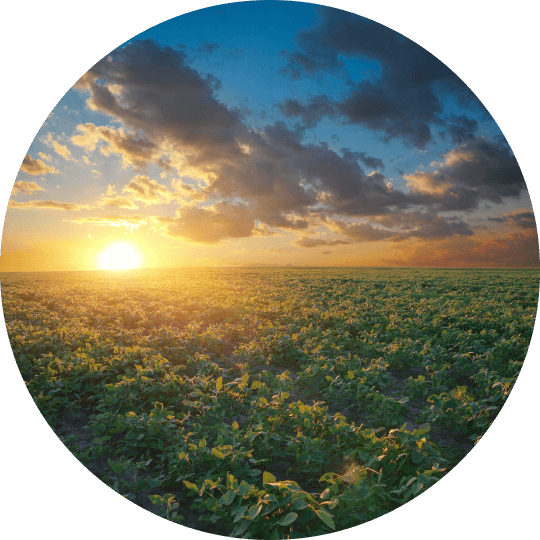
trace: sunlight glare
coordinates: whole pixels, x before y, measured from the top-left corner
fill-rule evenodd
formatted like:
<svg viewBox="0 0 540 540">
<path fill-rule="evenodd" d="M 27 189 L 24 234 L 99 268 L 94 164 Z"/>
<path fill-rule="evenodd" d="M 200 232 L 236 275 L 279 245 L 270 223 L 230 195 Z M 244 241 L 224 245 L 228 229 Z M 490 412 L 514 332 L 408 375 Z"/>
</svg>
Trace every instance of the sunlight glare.
<svg viewBox="0 0 540 540">
<path fill-rule="evenodd" d="M 119 242 L 108 246 L 99 253 L 97 260 L 97 264 L 100 269 L 107 270 L 116 270 L 131 269 L 139 267 L 141 263 L 141 255 L 138 249 L 130 243 L 123 242 Z"/>
</svg>

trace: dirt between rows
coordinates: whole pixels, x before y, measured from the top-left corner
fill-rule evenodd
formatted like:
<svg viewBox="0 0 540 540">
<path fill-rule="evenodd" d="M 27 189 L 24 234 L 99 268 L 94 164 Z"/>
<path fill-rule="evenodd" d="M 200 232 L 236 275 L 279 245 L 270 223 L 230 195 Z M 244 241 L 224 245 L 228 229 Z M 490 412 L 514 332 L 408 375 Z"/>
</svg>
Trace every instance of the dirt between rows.
<svg viewBox="0 0 540 540">
<path fill-rule="evenodd" d="M 94 436 L 89 425 L 94 411 L 87 409 L 82 409 L 75 412 L 66 412 L 58 417 L 54 430 L 57 436 L 63 438 L 70 450 L 82 453 L 93 445 Z M 430 433 L 430 438 L 436 445 L 454 448 L 456 452 L 464 457 L 474 447 L 469 439 L 451 431 L 433 427 Z M 205 532 L 222 535 L 223 529 L 213 524 L 199 521 L 199 515 L 190 509 L 191 500 L 175 494 L 181 506 L 178 513 L 185 517 L 181 525 Z M 341 400 L 338 404 L 327 399 L 324 403 L 328 408 L 328 414 L 332 415 L 339 412 L 356 425 L 364 424 L 366 419 L 359 405 L 352 400 Z M 83 464 L 90 472 L 105 483 L 106 478 L 114 480 L 122 479 L 121 475 L 115 474 L 110 468 L 106 459 L 95 459 Z M 164 495 L 167 491 L 157 488 L 140 491 L 133 502 L 145 510 L 157 515 L 158 507 L 150 502 L 149 495 L 153 494 Z M 425 405 L 421 400 L 413 399 L 408 402 L 409 411 L 405 418 L 408 430 L 413 430 L 420 424 L 418 420 Z M 315 391 L 306 392 L 295 386 L 290 393 L 290 399 L 308 404 L 322 403 Z M 294 383 L 298 377 L 297 372 L 273 365 L 255 365 L 248 368 L 252 372 L 268 371 L 278 376 L 287 371 Z M 405 379 L 399 373 L 388 373 L 391 383 L 384 394 L 394 397 L 403 397 L 399 390 Z M 276 470 L 272 472 L 278 477 L 285 475 L 285 470 Z M 231 371 L 243 371 L 236 363 Z M 232 369 L 232 362 L 227 362 L 226 368 Z M 247 417 L 239 419 L 239 423 L 247 422 Z"/>
</svg>

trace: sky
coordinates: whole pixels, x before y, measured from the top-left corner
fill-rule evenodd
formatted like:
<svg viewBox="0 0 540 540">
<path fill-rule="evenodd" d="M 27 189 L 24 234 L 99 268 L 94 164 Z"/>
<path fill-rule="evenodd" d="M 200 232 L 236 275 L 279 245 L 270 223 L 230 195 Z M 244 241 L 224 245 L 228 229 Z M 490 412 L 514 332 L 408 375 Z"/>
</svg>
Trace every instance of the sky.
<svg viewBox="0 0 540 540">
<path fill-rule="evenodd" d="M 2 241 L 0 271 L 89 270 L 100 268 L 101 253 L 121 241 L 136 249 L 142 267 L 227 266 L 345 266 L 538 267 L 538 239 L 532 206 L 522 172 L 507 141 L 487 109 L 463 81 L 433 55 L 403 35 L 356 14 L 312 4 L 265 1 L 221 5 L 185 14 L 145 31 L 120 45 L 84 72 L 49 114 L 24 157 L 9 200 Z"/>
</svg>

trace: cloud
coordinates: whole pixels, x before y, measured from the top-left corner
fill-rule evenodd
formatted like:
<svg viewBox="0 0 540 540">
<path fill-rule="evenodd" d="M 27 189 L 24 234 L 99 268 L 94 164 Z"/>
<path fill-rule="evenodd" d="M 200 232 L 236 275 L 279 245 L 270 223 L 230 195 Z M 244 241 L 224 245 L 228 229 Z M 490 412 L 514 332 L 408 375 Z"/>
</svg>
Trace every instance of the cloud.
<svg viewBox="0 0 540 540">
<path fill-rule="evenodd" d="M 143 202 L 146 205 L 165 203 L 176 200 L 182 203 L 184 198 L 190 195 L 194 189 L 188 185 L 184 184 L 180 181 L 176 182 L 175 186 L 177 191 L 173 192 L 170 189 L 145 175 L 136 175 L 122 188 L 122 194 L 118 194 L 115 185 L 108 185 L 106 193 L 102 195 L 99 202 L 100 206 L 107 206 L 130 209 L 138 209 L 137 201 Z"/>
<path fill-rule="evenodd" d="M 507 224 L 512 226 L 517 227 L 524 229 L 536 229 L 536 225 L 534 215 L 532 211 L 520 209 L 515 211 L 512 213 L 504 213 L 503 216 L 488 218 L 488 221 Z"/>
<path fill-rule="evenodd" d="M 21 171 L 31 175 L 59 174 L 58 170 L 51 166 L 46 165 L 43 161 L 38 159 L 33 159 L 28 153 L 25 157 L 21 166 Z"/>
<path fill-rule="evenodd" d="M 298 248 L 291 246 L 286 246 L 284 247 L 267 248 L 266 251 L 273 253 L 290 253 L 296 251 L 298 251 Z"/>
<path fill-rule="evenodd" d="M 124 227 L 130 230 L 136 229 L 141 225 L 146 224 L 147 220 L 137 215 L 132 216 L 112 215 L 102 215 L 98 217 L 90 217 L 80 218 L 70 221 L 80 224 L 90 224 L 103 226 Z"/>
<path fill-rule="evenodd" d="M 89 205 L 70 203 L 60 202 L 48 200 L 46 201 L 36 200 L 24 202 L 18 202 L 10 199 L 8 203 L 8 208 L 23 209 L 54 209 L 72 211 L 78 211 L 82 209 L 87 209 Z"/>
<path fill-rule="evenodd" d="M 348 239 L 348 243 L 359 243 L 385 240 L 398 237 L 398 233 L 394 231 L 388 230 L 365 223 L 351 223 L 339 220 L 328 221 L 328 227 L 332 230 L 344 236 Z"/>
<path fill-rule="evenodd" d="M 307 237 L 302 237 L 294 242 L 297 246 L 305 248 L 311 248 L 321 246 L 330 246 L 346 244 L 350 244 L 351 242 L 350 240 L 330 239 L 319 238 Z"/>
<path fill-rule="evenodd" d="M 165 186 L 152 179 L 145 175 L 137 175 L 123 188 L 123 192 L 128 194 L 133 198 L 147 204 L 159 204 L 163 199 L 167 202 L 175 195 Z"/>
<path fill-rule="evenodd" d="M 373 221 L 385 227 L 397 229 L 399 233 L 398 238 L 420 238 L 424 239 L 431 238 L 445 238 L 457 235 L 460 236 L 471 236 L 475 233 L 468 224 L 457 217 L 447 218 L 428 212 L 422 212 L 412 211 L 410 212 L 396 212 L 377 217 Z"/>
<path fill-rule="evenodd" d="M 353 27 L 354 32 L 363 31 L 349 43 L 337 34 L 350 32 L 348 15 L 336 15 L 332 9 L 333 16 L 322 22 L 315 34 L 309 29 L 298 35 L 297 44 L 307 53 L 321 50 L 313 38 L 317 34 L 329 47 L 325 61 L 335 58 L 334 69 L 342 69 L 340 55 L 375 58 L 379 63 L 378 76 L 350 85 L 349 94 L 339 101 L 313 95 L 304 103 L 289 99 L 281 104 L 282 113 L 304 121 L 292 128 L 279 121 L 257 130 L 246 127 L 242 113 L 221 103 L 216 96 L 217 81 L 192 69 L 183 50 L 162 46 L 150 40 L 135 41 L 115 51 L 95 65 L 74 87 L 86 93 L 88 106 L 107 115 L 124 127 L 96 126 L 90 123 L 79 125 L 71 141 L 90 150 L 121 155 L 125 164 L 142 167 L 154 162 L 173 177 L 172 189 L 144 175 L 135 176 L 121 191 L 102 196 L 101 205 L 137 209 L 137 201 L 147 204 L 190 201 L 175 216 L 152 221 L 154 227 L 170 236 L 177 236 L 193 242 L 210 243 L 275 232 L 272 228 L 306 232 L 315 224 L 340 223 L 345 240 L 394 239 L 469 236 L 473 231 L 464 221 L 437 216 L 441 211 L 472 211 L 482 200 L 498 204 L 508 197 L 519 197 L 525 185 L 516 162 L 507 145 L 475 138 L 476 122 L 463 115 L 447 117 L 447 123 L 455 128 L 453 138 L 466 141 L 449 152 L 435 170 L 405 175 L 409 190 L 396 190 L 381 172 L 385 168 L 382 159 L 344 147 L 338 152 L 325 143 L 305 142 L 305 127 L 334 114 L 346 121 L 364 122 L 389 137 L 402 137 L 419 147 L 431 139 L 430 125 L 443 126 L 441 108 L 433 87 L 455 88 L 455 76 L 443 65 L 413 43 L 376 24 L 364 21 Z M 379 219 L 395 213 L 394 224 L 386 227 Z M 393 74 L 402 59 L 408 75 Z M 382 31 L 382 41 L 373 43 L 368 40 Z M 356 219 L 367 219 L 368 223 L 352 223 Z M 408 55 L 418 54 L 415 62 Z"/>
<path fill-rule="evenodd" d="M 469 118 L 464 115 L 458 116 L 452 114 L 446 126 L 447 131 L 450 136 L 453 143 L 457 144 L 461 144 L 467 141 L 475 138 L 475 133 L 478 128 L 478 123 L 476 120 Z"/>
<path fill-rule="evenodd" d="M 325 95 L 311 97 L 304 105 L 295 99 L 287 99 L 279 105 L 280 111 L 285 117 L 300 117 L 306 127 L 312 127 L 325 117 L 334 117 L 336 114 L 334 103 Z"/>
<path fill-rule="evenodd" d="M 378 158 L 367 156 L 365 152 L 352 151 L 346 148 L 342 148 L 341 151 L 345 160 L 350 161 L 361 161 L 368 167 L 375 170 L 377 169 L 384 170 L 385 166 L 382 160 Z"/>
<path fill-rule="evenodd" d="M 13 193 L 21 193 L 27 195 L 32 194 L 39 191 L 44 191 L 46 190 L 34 182 L 16 181 L 13 188 Z"/>
<path fill-rule="evenodd" d="M 125 165 L 143 168 L 156 157 L 157 150 L 157 146 L 146 138 L 140 138 L 128 133 L 122 128 L 116 129 L 111 127 L 101 126 L 96 126 L 91 123 L 77 125 L 76 132 L 78 133 L 71 137 L 71 141 L 78 146 L 83 147 L 92 153 L 99 144 L 101 153 L 106 156 L 113 154 L 120 155 Z M 89 163 L 87 157 L 84 162 Z"/>
<path fill-rule="evenodd" d="M 43 159 L 48 162 L 50 162 L 52 160 L 52 156 L 46 154 L 42 152 L 38 152 L 38 155 Z"/>
<path fill-rule="evenodd" d="M 434 205 L 439 211 L 454 210 L 469 210 L 477 208 L 479 201 L 484 200 L 502 205 L 504 198 L 518 198 L 526 188 L 524 179 L 517 162 L 507 145 L 480 138 L 468 142 L 449 151 L 445 156 L 444 162 L 433 172 L 418 172 L 404 176 L 413 193 L 419 196 L 418 203 Z"/>
<path fill-rule="evenodd" d="M 224 240 L 235 238 L 245 238 L 254 235 L 266 235 L 267 231 L 256 224 L 253 213 L 245 204 L 233 204 L 226 202 L 220 202 L 212 206 L 204 208 L 193 206 L 188 206 L 178 209 L 176 218 L 155 218 L 156 227 L 164 229 L 165 235 L 180 238 L 189 243 L 200 244 L 216 244 Z"/>
<path fill-rule="evenodd" d="M 395 257 L 384 259 L 385 264 L 401 266 L 463 267 L 540 267 L 538 244 L 538 238 L 535 230 L 527 230 L 520 233 L 515 233 L 488 239 L 477 240 L 473 239 L 462 240 L 450 239 L 440 242 L 435 241 L 406 243 L 398 246 L 401 253 Z"/>
<path fill-rule="evenodd" d="M 295 157 L 294 162 L 300 173 L 307 183 L 317 192 L 316 196 L 319 203 L 325 207 L 330 213 L 352 216 L 375 215 L 388 212 L 390 207 L 404 208 L 413 202 L 407 195 L 392 188 L 381 173 L 375 172 L 366 175 L 352 155 L 341 157 L 325 143 L 317 145 L 305 145 Z"/>
<path fill-rule="evenodd" d="M 229 158 L 242 153 L 236 138 L 237 131 L 242 129 L 240 113 L 229 109 L 215 98 L 214 93 L 217 83 L 214 77 L 204 77 L 187 65 L 187 59 L 184 52 L 157 43 L 151 40 L 133 42 L 113 52 L 95 65 L 74 87 L 79 90 L 86 90 L 90 93 L 87 103 L 91 109 L 106 113 L 135 131 L 142 130 L 152 144 L 158 147 L 165 141 L 181 154 L 193 165 Z"/>
<path fill-rule="evenodd" d="M 51 143 L 56 153 L 68 161 L 72 160 L 70 151 L 67 147 L 66 145 L 62 145 L 56 141 L 51 139 Z"/>
<path fill-rule="evenodd" d="M 300 116 L 308 126 L 325 116 L 332 117 L 339 115 L 348 123 L 361 125 L 382 135 L 385 140 L 396 138 L 419 148 L 425 148 L 432 140 L 431 126 L 438 125 L 444 128 L 442 94 L 451 95 L 461 102 L 485 110 L 471 92 L 454 73 L 430 53 L 407 38 L 375 22 L 341 10 L 319 6 L 317 10 L 319 21 L 310 28 L 299 30 L 294 39 L 296 50 L 281 52 L 286 64 L 280 73 L 293 79 L 316 76 L 333 75 L 349 81 L 352 90 L 334 103 L 325 95 L 312 97 L 305 105 L 291 99 L 283 105 L 282 112 L 287 116 Z M 344 58 L 354 58 L 370 62 L 371 72 L 367 73 L 361 81 L 352 81 L 347 74 Z M 455 117 L 448 129 L 454 141 L 462 142 L 466 136 L 475 130 L 475 126 Z"/>
<path fill-rule="evenodd" d="M 413 238 L 423 239 L 448 238 L 454 236 L 466 237 L 475 234 L 470 226 L 458 218 L 447 218 L 426 212 L 409 211 L 411 212 L 397 212 L 371 217 L 369 222 L 360 223 L 336 219 L 328 219 L 323 222 L 330 230 L 345 237 L 346 241 L 341 243 L 357 243 L 390 240 L 394 242 L 400 242 Z M 315 243 L 315 239 L 309 239 L 310 242 L 295 242 L 304 247 L 313 247 L 317 245 L 335 245 L 331 242 Z"/>
<path fill-rule="evenodd" d="M 125 197 L 117 196 L 115 197 L 102 197 L 100 201 L 100 206 L 107 206 L 119 208 L 130 209 L 138 209 L 138 207 L 132 199 Z"/>
</svg>

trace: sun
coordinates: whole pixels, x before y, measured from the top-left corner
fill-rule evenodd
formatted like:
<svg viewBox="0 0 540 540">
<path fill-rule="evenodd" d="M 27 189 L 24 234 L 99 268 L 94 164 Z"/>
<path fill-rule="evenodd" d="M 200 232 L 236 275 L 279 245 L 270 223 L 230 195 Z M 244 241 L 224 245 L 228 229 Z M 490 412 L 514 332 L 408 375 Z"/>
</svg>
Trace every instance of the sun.
<svg viewBox="0 0 540 540">
<path fill-rule="evenodd" d="M 100 269 L 107 270 L 120 270 L 136 268 L 140 266 L 142 257 L 140 252 L 133 244 L 125 242 L 118 242 L 111 244 L 102 250 L 97 257 L 97 265 Z"/>
</svg>

